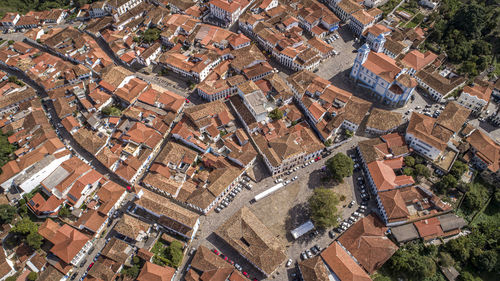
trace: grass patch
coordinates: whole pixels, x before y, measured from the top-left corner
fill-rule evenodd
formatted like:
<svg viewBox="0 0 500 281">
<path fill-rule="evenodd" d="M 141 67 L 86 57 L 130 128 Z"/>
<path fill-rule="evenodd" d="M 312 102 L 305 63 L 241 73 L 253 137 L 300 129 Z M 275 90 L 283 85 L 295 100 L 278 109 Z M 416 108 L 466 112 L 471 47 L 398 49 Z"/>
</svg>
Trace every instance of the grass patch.
<svg viewBox="0 0 500 281">
<path fill-rule="evenodd" d="M 377 7 L 383 11 L 385 17 L 388 13 L 389 13 L 399 4 L 400 0 L 389 0 L 387 3 L 380 7 Z"/>
<path fill-rule="evenodd" d="M 413 17 L 406 25 L 407 28 L 413 28 L 417 26 L 421 23 L 425 16 L 423 14 L 419 13 Z"/>
<path fill-rule="evenodd" d="M 495 200 L 490 200 L 489 204 L 486 207 L 480 214 L 478 214 L 473 223 L 475 225 L 482 223 L 490 223 L 495 225 L 498 226 L 500 225 L 500 208 L 495 202 Z"/>
</svg>

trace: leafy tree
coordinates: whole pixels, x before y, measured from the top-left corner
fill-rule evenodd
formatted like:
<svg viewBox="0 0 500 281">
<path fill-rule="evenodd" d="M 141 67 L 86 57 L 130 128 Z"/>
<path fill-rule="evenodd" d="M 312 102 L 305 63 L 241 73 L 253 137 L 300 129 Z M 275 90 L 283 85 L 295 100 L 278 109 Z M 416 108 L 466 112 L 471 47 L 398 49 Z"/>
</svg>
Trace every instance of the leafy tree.
<svg viewBox="0 0 500 281">
<path fill-rule="evenodd" d="M 462 203 L 465 209 L 470 212 L 477 210 L 479 210 L 488 197 L 487 191 L 485 187 L 479 183 L 468 184 L 468 187 L 469 191 L 466 194 L 463 203 Z"/>
<path fill-rule="evenodd" d="M 326 161 L 326 166 L 332 178 L 339 182 L 343 182 L 343 178 L 350 176 L 353 174 L 354 167 L 354 163 L 352 159 L 346 155 L 342 153 L 338 153 L 331 158 Z"/>
<path fill-rule="evenodd" d="M 102 109 L 102 113 L 105 115 L 109 116 L 113 116 L 117 117 L 121 116 L 122 113 L 120 109 L 116 107 L 112 106 L 106 106 L 106 107 Z"/>
<path fill-rule="evenodd" d="M 122 273 L 125 275 L 130 277 L 134 279 L 139 275 L 140 269 L 137 265 L 134 265 L 134 266 L 122 269 Z"/>
<path fill-rule="evenodd" d="M 63 218 L 69 217 L 69 216 L 71 213 L 69 209 L 69 208 L 66 207 L 68 206 L 65 206 L 61 207 L 58 213 L 59 216 Z"/>
<path fill-rule="evenodd" d="M 173 241 L 166 249 L 166 254 L 167 258 L 171 261 L 172 266 L 177 267 L 179 266 L 182 261 L 183 256 L 182 247 L 183 247 L 181 243 L 177 241 Z"/>
<path fill-rule="evenodd" d="M 455 161 L 455 162 L 450 170 L 450 174 L 454 176 L 456 179 L 460 179 L 460 178 L 467 169 L 467 165 L 464 162 L 460 161 Z"/>
<path fill-rule="evenodd" d="M 444 194 L 448 192 L 449 190 L 454 189 L 457 185 L 458 182 L 456 178 L 450 174 L 447 174 L 435 185 L 436 189 L 440 194 Z"/>
<path fill-rule="evenodd" d="M 279 119 L 283 118 L 283 111 L 282 111 L 278 108 L 273 109 L 269 114 L 269 117 L 274 120 L 279 120 Z"/>
<path fill-rule="evenodd" d="M 408 156 L 404 157 L 404 162 L 406 166 L 411 167 L 415 166 L 415 158 L 411 156 Z"/>
<path fill-rule="evenodd" d="M 394 272 L 403 273 L 411 280 L 421 280 L 430 277 L 434 276 L 436 273 L 436 265 L 434 261 L 430 256 L 424 255 L 425 248 L 420 244 L 413 243 L 401 248 L 393 255 L 389 261 L 389 266 Z"/>
<path fill-rule="evenodd" d="M 313 194 L 308 200 L 311 217 L 316 226 L 316 227 L 323 228 L 331 227 L 336 225 L 338 216 L 337 211 L 337 206 L 339 202 L 338 195 L 331 190 L 322 187 L 315 189 Z"/>
<path fill-rule="evenodd" d="M 387 276 L 382 276 L 380 275 L 376 277 L 372 280 L 377 281 L 392 281 L 392 279 L 391 278 Z"/>
<path fill-rule="evenodd" d="M 143 42 L 147 43 L 151 43 L 159 39 L 160 38 L 161 30 L 157 28 L 149 28 L 142 34 L 141 38 Z"/>
<path fill-rule="evenodd" d="M 324 144 L 326 147 L 330 147 L 333 143 L 332 139 L 327 139 L 324 143 Z"/>
<path fill-rule="evenodd" d="M 26 240 L 27 244 L 31 247 L 36 250 L 40 249 L 40 248 L 43 243 L 43 237 L 37 232 L 32 232 L 27 235 Z"/>
<path fill-rule="evenodd" d="M 12 144 L 8 141 L 8 138 L 9 134 L 4 134 L 4 133 L 0 131 L 0 167 L 4 165 L 11 160 L 11 156 L 14 151 L 16 150 L 16 146 Z"/>
<path fill-rule="evenodd" d="M 421 164 L 417 164 L 416 166 L 415 164 L 415 172 L 417 176 L 421 176 L 426 177 L 426 178 L 430 176 L 430 171 L 425 165 Z"/>
<path fill-rule="evenodd" d="M 6 278 L 5 281 L 16 281 L 17 279 L 18 278 L 14 276 L 10 276 Z"/>
<path fill-rule="evenodd" d="M 440 252 L 439 255 L 439 261 L 441 266 L 447 267 L 452 266 L 455 264 L 455 260 L 453 258 L 449 253 L 445 252 Z"/>
<path fill-rule="evenodd" d="M 33 281 L 37 280 L 38 276 L 39 275 L 35 272 L 30 272 L 27 277 L 27 280 L 32 281 Z"/>
<path fill-rule="evenodd" d="M 414 169 L 409 167 L 405 167 L 404 169 L 403 167 L 403 174 L 409 176 L 414 176 Z"/>
<path fill-rule="evenodd" d="M 345 135 L 349 138 L 353 137 L 354 136 L 354 132 L 350 130 L 346 129 L 345 131 Z"/>
<path fill-rule="evenodd" d="M 0 207 L 0 221 L 3 225 L 3 223 L 11 223 L 16 213 L 16 208 L 7 204 L 1 204 Z"/>
<path fill-rule="evenodd" d="M 491 272 L 494 270 L 497 264 L 498 259 L 498 255 L 497 251 L 493 250 L 489 250 L 485 251 L 481 249 L 477 248 L 473 248 L 473 255 L 471 259 L 473 265 L 477 268 L 482 271 Z"/>
<path fill-rule="evenodd" d="M 23 219 L 18 221 L 10 231 L 12 233 L 25 236 L 33 232 L 37 232 L 38 228 L 38 226 L 32 221 L 31 221 L 29 217 L 24 217 Z"/>
</svg>

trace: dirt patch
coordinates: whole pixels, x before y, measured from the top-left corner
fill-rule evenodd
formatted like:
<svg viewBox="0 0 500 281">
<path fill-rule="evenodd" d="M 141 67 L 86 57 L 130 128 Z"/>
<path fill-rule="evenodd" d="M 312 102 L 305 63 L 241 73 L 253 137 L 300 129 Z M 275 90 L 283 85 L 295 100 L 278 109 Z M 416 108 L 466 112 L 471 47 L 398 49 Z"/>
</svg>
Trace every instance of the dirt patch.
<svg viewBox="0 0 500 281">
<path fill-rule="evenodd" d="M 288 229 L 291 226 L 287 226 L 287 220 L 289 216 L 289 211 L 297 204 L 305 202 L 310 195 L 305 193 L 310 193 L 307 187 L 303 183 L 297 182 L 285 187 L 265 198 L 251 205 L 250 208 L 255 215 L 278 237 L 284 241 L 288 240 L 287 238 L 288 232 L 296 226 L 292 226 L 292 228 Z M 299 225 L 307 220 L 307 216 L 304 221 L 297 222 Z"/>
</svg>

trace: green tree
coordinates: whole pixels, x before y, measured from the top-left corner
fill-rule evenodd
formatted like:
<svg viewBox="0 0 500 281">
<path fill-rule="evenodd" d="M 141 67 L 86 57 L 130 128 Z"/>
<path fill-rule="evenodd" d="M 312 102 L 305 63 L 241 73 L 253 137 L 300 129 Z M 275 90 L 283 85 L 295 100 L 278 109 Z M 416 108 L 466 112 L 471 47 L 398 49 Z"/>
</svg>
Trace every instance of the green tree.
<svg viewBox="0 0 500 281">
<path fill-rule="evenodd" d="M 439 261 L 441 266 L 447 267 L 452 266 L 455 264 L 455 260 L 453 258 L 449 253 L 445 252 L 440 252 L 439 255 Z"/>
<path fill-rule="evenodd" d="M 122 269 L 122 273 L 125 275 L 130 277 L 134 279 L 139 275 L 140 269 L 137 265 L 133 265 L 135 266 L 129 267 Z"/>
<path fill-rule="evenodd" d="M 269 114 L 269 117 L 274 120 L 278 120 L 282 118 L 283 118 L 283 111 L 282 111 L 278 108 L 273 109 Z"/>
<path fill-rule="evenodd" d="M 338 216 L 337 207 L 339 200 L 338 195 L 331 190 L 326 188 L 321 187 L 315 189 L 312 196 L 308 200 L 311 217 L 316 227 L 321 228 L 325 228 L 337 225 L 337 220 Z"/>
<path fill-rule="evenodd" d="M 43 237 L 37 232 L 32 232 L 27 235 L 26 240 L 27 244 L 31 247 L 36 250 L 40 249 L 40 248 L 43 243 Z"/>
<path fill-rule="evenodd" d="M 4 165 L 11 160 L 11 156 L 14 151 L 16 150 L 16 146 L 12 144 L 8 141 L 9 134 L 4 134 L 1 130 L 0 133 L 0 167 Z"/>
<path fill-rule="evenodd" d="M 1 204 L 0 207 L 0 222 L 3 224 L 12 222 L 13 219 L 16 213 L 16 208 L 7 204 Z"/>
<path fill-rule="evenodd" d="M 58 217 L 59 216 L 63 218 L 68 218 L 71 213 L 71 212 L 67 206 L 65 205 L 61 207 L 58 213 Z"/>
<path fill-rule="evenodd" d="M 39 275 L 35 272 L 30 272 L 27 277 L 27 280 L 32 281 L 33 281 L 37 280 L 38 276 Z"/>
<path fill-rule="evenodd" d="M 147 43 L 151 43 L 159 39 L 160 38 L 161 30 L 157 28 L 149 28 L 143 33 L 142 38 L 141 36 L 143 42 Z"/>
<path fill-rule="evenodd" d="M 472 263 L 475 267 L 481 271 L 492 272 L 495 268 L 497 264 L 498 259 L 498 255 L 497 251 L 493 250 L 488 250 L 484 251 L 484 250 L 478 248 L 474 248 L 473 253 L 473 255 L 471 259 Z"/>
<path fill-rule="evenodd" d="M 121 116 L 122 113 L 120 109 L 114 106 L 106 106 L 106 107 L 102 109 L 102 113 L 105 115 L 109 116 L 113 116 L 117 117 Z"/>
<path fill-rule="evenodd" d="M 404 157 L 404 162 L 406 166 L 411 167 L 415 166 L 415 158 L 411 156 L 408 156 Z"/>
<path fill-rule="evenodd" d="M 426 177 L 426 178 L 430 176 L 430 171 L 425 165 L 421 164 L 417 164 L 416 166 L 415 164 L 415 172 L 417 176 L 421 176 Z"/>
<path fill-rule="evenodd" d="M 413 178 L 414 174 L 415 176 L 414 169 L 409 167 L 405 167 L 404 169 L 403 167 L 403 174 L 408 176 L 412 176 Z"/>
<path fill-rule="evenodd" d="M 460 179 L 461 177 L 467 169 L 467 166 L 464 162 L 460 161 L 455 161 L 451 169 L 450 170 L 450 174 L 454 176 L 456 179 Z"/>
<path fill-rule="evenodd" d="M 346 129 L 345 130 L 345 135 L 349 138 L 350 138 L 354 136 L 354 132 L 350 130 Z"/>
<path fill-rule="evenodd" d="M 31 221 L 29 217 L 24 217 L 15 224 L 10 231 L 12 233 L 25 236 L 33 232 L 37 232 L 38 230 L 38 226 L 32 221 Z"/>
<path fill-rule="evenodd" d="M 388 264 L 392 271 L 405 274 L 411 280 L 422 280 L 434 276 L 436 273 L 436 265 L 433 259 L 429 256 L 424 254 L 426 250 L 422 244 L 411 243 L 399 249 L 390 259 Z"/>
<path fill-rule="evenodd" d="M 18 278 L 14 276 L 10 276 L 6 278 L 5 281 L 16 281 L 17 279 Z"/>
<path fill-rule="evenodd" d="M 479 183 L 468 184 L 468 187 L 469 191 L 466 194 L 464 200 L 462 204 L 465 209 L 466 210 L 470 212 L 478 210 L 482 207 L 483 203 L 487 200 L 488 196 L 487 190 L 484 186 Z"/>
<path fill-rule="evenodd" d="M 326 147 L 330 147 L 333 143 L 332 139 L 327 139 L 324 143 L 324 144 Z"/>
<path fill-rule="evenodd" d="M 437 191 L 441 194 L 446 194 L 449 190 L 454 189 L 457 185 L 458 181 L 457 180 L 453 175 L 449 174 L 447 174 L 438 182 L 437 182 L 435 186 Z"/>
<path fill-rule="evenodd" d="M 326 161 L 326 166 L 332 178 L 339 182 L 343 182 L 343 179 L 352 175 L 354 168 L 354 163 L 352 159 L 346 155 L 342 153 L 338 153 L 331 158 Z"/>
<path fill-rule="evenodd" d="M 173 241 L 166 249 L 166 256 L 171 262 L 172 266 L 176 267 L 177 268 L 180 264 L 182 262 L 183 256 L 182 245 L 181 243 L 177 241 Z"/>
</svg>

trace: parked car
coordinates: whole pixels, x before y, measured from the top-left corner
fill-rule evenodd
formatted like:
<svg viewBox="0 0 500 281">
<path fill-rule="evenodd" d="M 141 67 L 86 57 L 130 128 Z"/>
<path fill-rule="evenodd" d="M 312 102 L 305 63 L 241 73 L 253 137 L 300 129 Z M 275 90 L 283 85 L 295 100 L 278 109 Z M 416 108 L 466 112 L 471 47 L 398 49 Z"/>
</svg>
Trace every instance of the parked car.
<svg viewBox="0 0 500 281">
<path fill-rule="evenodd" d="M 220 255 L 220 252 L 217 250 L 215 249 L 211 250 L 215 253 L 213 254 Z"/>
<path fill-rule="evenodd" d="M 298 179 L 298 176 L 296 176 L 292 178 L 292 181 L 294 181 Z"/>
<path fill-rule="evenodd" d="M 311 251 L 313 255 L 317 255 L 319 252 L 315 249 L 317 248 L 311 247 L 310 250 Z"/>
<path fill-rule="evenodd" d="M 91 269 L 93 267 L 94 263 L 93 261 L 89 266 L 88 265 L 87 271 Z"/>
<path fill-rule="evenodd" d="M 286 267 L 289 267 L 292 263 L 293 262 L 292 259 L 288 259 L 287 264 L 286 262 Z"/>
<path fill-rule="evenodd" d="M 350 202 L 348 206 L 349 208 L 354 207 L 352 206 L 356 203 L 355 202 L 354 200 Z"/>
<path fill-rule="evenodd" d="M 336 236 L 336 235 L 333 229 L 329 231 L 329 234 L 330 238 L 334 239 Z"/>
<path fill-rule="evenodd" d="M 313 256 L 312 252 L 310 250 L 306 250 L 306 253 L 308 258 L 312 258 Z"/>
<path fill-rule="evenodd" d="M 218 213 L 222 210 L 220 207 L 216 207 L 215 211 Z"/>
<path fill-rule="evenodd" d="M 321 250 L 322 250 L 320 246 L 316 244 L 317 245 L 312 246 L 319 252 L 321 252 Z"/>
<path fill-rule="evenodd" d="M 306 260 L 308 258 L 306 252 L 302 252 L 301 254 L 301 258 L 302 260 Z"/>
<path fill-rule="evenodd" d="M 238 264 L 234 264 L 234 266 L 237 270 L 241 271 L 242 269 L 242 267 Z"/>
</svg>

